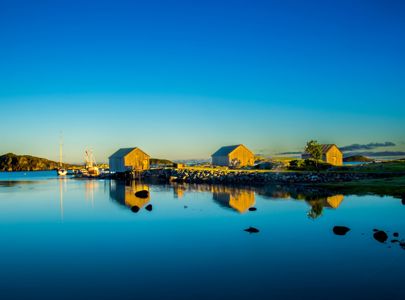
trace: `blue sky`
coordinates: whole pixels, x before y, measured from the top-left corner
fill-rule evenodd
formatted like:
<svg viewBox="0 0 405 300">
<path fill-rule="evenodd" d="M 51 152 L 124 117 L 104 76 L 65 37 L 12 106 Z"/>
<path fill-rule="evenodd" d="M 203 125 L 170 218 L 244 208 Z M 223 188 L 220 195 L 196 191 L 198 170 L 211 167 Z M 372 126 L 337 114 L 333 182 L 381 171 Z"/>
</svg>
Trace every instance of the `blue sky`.
<svg viewBox="0 0 405 300">
<path fill-rule="evenodd" d="M 103 161 L 119 147 L 140 146 L 153 156 L 171 158 L 206 158 L 221 145 L 243 143 L 257 152 L 270 154 L 301 149 L 307 140 L 312 139 L 327 143 L 332 142 L 343 146 L 348 144 L 393 141 L 398 145 L 395 149 L 405 149 L 405 1 L 100 1 L 21 1 L 1 0 L 0 8 L 0 153 L 11 152 L 57 158 L 59 134 L 63 132 L 65 144 L 65 161 L 81 161 L 85 147 L 93 147 L 98 161 Z"/>
</svg>

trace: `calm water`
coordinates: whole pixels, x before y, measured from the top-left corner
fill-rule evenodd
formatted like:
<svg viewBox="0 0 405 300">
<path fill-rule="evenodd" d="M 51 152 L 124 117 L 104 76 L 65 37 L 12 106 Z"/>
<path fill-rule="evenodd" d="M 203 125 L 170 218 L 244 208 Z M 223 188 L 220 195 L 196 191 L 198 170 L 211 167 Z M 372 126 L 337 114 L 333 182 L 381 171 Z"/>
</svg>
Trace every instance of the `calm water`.
<svg viewBox="0 0 405 300">
<path fill-rule="evenodd" d="M 405 251 L 398 244 L 377 242 L 373 237 L 373 228 L 387 230 L 390 241 L 394 232 L 400 233 L 400 239 L 405 236 L 405 208 L 400 199 L 373 196 L 309 195 L 295 190 L 273 187 L 257 189 L 241 189 L 195 185 L 160 186 L 156 185 L 125 184 L 113 181 L 93 181 L 56 178 L 53 172 L 34 173 L 0 173 L 0 299 L 24 298 L 61 299 L 258 299 L 403 299 L 405 292 Z M 345 236 L 336 236 L 332 230 L 335 225 L 349 226 L 352 230 Z M 150 190 L 150 197 L 146 199 L 135 198 L 135 192 L 143 189 Z M 251 226 L 258 228 L 260 233 L 251 235 L 243 230 Z M 138 213 L 130 211 L 133 206 L 141 207 Z M 148 204 L 154 205 L 152 212 L 145 209 Z M 251 207 L 257 207 L 257 212 L 247 211 Z"/>
</svg>

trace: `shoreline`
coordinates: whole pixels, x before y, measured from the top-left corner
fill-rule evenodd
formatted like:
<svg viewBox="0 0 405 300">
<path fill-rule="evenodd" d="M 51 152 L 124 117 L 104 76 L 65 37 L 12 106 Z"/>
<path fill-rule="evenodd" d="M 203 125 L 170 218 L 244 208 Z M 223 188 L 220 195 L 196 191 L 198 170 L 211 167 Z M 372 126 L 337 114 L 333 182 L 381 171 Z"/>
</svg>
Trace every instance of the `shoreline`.
<svg viewBox="0 0 405 300">
<path fill-rule="evenodd" d="M 315 189 L 327 192 L 334 192 L 346 194 L 366 194 L 387 195 L 403 199 L 405 199 L 405 172 L 386 172 L 382 173 L 372 172 L 357 173 L 355 172 L 254 172 L 236 171 L 230 172 L 207 170 L 206 171 L 185 169 L 159 169 L 155 170 L 149 170 L 142 173 L 141 179 L 153 183 L 197 184 L 224 185 L 239 187 L 257 187 L 270 186 L 299 187 L 305 189 Z"/>
<path fill-rule="evenodd" d="M 135 180 L 140 180 L 146 183 L 157 184 L 193 184 L 200 185 L 204 184 L 230 186 L 237 188 L 254 188 L 268 186 L 281 186 L 287 189 L 296 188 L 307 190 L 316 190 L 325 193 L 334 193 L 364 195 L 371 194 L 383 196 L 391 196 L 405 200 L 405 171 L 393 172 L 374 172 L 370 171 L 364 172 L 342 171 L 303 171 L 247 170 L 238 170 L 195 168 L 162 168 L 160 169 L 152 169 L 142 172 L 139 177 L 134 177 L 131 173 L 121 174 L 108 174 L 98 177 L 75 177 L 67 176 L 68 179 L 97 180 L 120 180 L 124 181 Z M 15 173 L 21 174 L 32 173 L 51 172 L 55 170 L 39 170 L 35 171 L 0 171 L 4 174 Z"/>
</svg>

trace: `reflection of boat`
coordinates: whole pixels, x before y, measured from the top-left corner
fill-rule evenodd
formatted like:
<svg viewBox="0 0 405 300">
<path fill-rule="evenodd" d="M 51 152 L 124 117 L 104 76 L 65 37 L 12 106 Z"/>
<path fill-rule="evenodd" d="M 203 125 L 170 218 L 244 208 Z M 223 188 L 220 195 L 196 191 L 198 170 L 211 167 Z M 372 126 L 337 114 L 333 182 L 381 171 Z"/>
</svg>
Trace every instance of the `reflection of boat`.
<svg viewBox="0 0 405 300">
<path fill-rule="evenodd" d="M 61 222 L 65 221 L 64 220 L 64 213 L 63 192 L 63 188 L 64 190 L 63 184 L 66 184 L 66 179 L 59 179 L 59 204 L 60 214 Z"/>
<path fill-rule="evenodd" d="M 223 206 L 232 208 L 240 213 L 245 213 L 250 208 L 255 205 L 255 195 L 252 190 L 244 189 L 238 189 L 234 188 L 222 187 L 215 186 L 213 189 L 213 199 L 218 203 Z"/>
<path fill-rule="evenodd" d="M 128 185 L 120 181 L 111 181 L 110 186 L 110 197 L 119 203 L 126 206 L 131 208 L 135 206 L 141 208 L 145 206 L 150 200 L 150 192 L 146 198 L 141 198 L 134 195 L 140 191 L 149 191 L 149 186 L 144 184 L 140 184 L 139 182 L 131 181 Z"/>
</svg>

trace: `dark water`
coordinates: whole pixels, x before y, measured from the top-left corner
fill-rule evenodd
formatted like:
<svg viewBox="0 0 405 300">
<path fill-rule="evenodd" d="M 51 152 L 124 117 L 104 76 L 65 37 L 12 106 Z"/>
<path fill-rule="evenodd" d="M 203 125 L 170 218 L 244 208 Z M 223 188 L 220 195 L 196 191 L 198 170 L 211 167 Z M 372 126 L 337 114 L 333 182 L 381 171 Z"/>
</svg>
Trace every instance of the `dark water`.
<svg viewBox="0 0 405 300">
<path fill-rule="evenodd" d="M 244 299 L 405 299 L 405 250 L 397 243 L 391 243 L 395 231 L 405 240 L 405 208 L 400 199 L 388 197 L 364 196 L 319 195 L 290 188 L 274 187 L 251 189 L 196 185 L 161 186 L 157 185 L 124 184 L 119 182 L 57 179 L 53 173 L 0 173 L 0 299 Z M 373 229 L 384 229 L 390 238 L 382 244 L 373 238 Z M 351 230 L 344 236 L 334 235 L 333 228 L 337 225 L 348 226 Z M 144 189 L 150 190 L 150 197 L 143 199 L 135 197 L 135 192 Z M 252 226 L 261 231 L 251 235 L 243 230 Z M 130 210 L 134 205 L 140 208 L 136 214 Z M 258 211 L 250 212 L 249 207 L 256 207 Z M 152 203 L 152 212 L 145 208 Z"/>
</svg>

